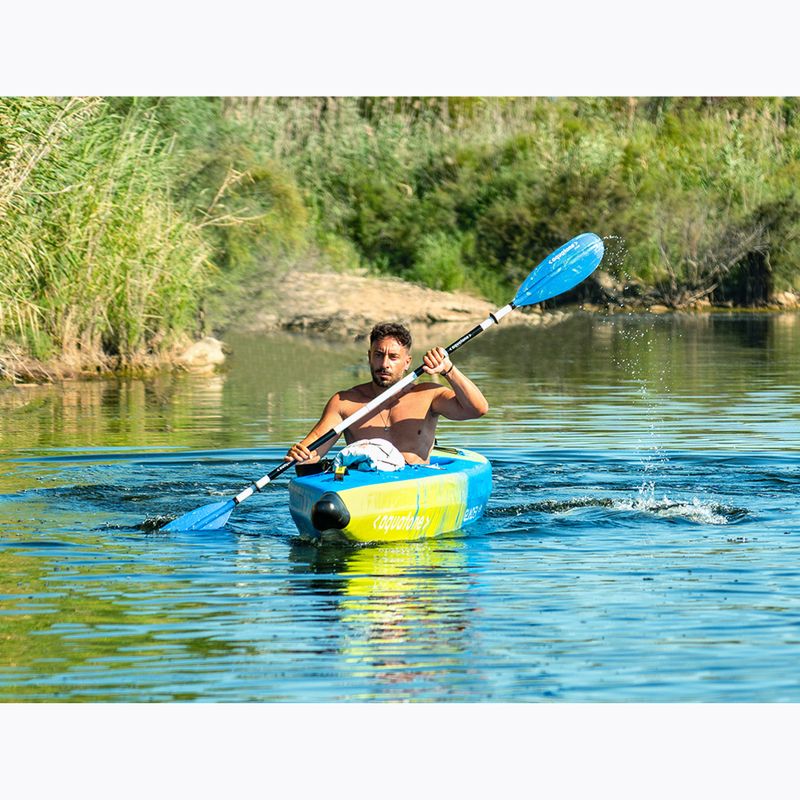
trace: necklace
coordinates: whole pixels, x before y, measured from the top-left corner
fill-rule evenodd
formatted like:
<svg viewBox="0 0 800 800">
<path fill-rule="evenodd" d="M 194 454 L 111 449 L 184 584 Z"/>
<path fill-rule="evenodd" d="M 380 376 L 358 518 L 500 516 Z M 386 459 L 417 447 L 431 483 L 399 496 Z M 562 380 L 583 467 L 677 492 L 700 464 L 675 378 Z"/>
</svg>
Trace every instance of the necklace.
<svg viewBox="0 0 800 800">
<path fill-rule="evenodd" d="M 388 431 L 392 423 L 392 409 L 390 405 L 389 408 L 385 409 L 385 412 L 383 411 L 379 412 L 380 416 L 383 421 L 383 430 Z M 384 412 L 386 415 L 384 417 Z M 391 404 L 394 405 L 394 403 Z"/>
<path fill-rule="evenodd" d="M 386 416 L 384 416 L 384 411 L 380 411 L 379 414 L 380 417 L 383 422 L 383 431 L 390 431 L 391 419 L 391 407 L 386 410 Z"/>
</svg>

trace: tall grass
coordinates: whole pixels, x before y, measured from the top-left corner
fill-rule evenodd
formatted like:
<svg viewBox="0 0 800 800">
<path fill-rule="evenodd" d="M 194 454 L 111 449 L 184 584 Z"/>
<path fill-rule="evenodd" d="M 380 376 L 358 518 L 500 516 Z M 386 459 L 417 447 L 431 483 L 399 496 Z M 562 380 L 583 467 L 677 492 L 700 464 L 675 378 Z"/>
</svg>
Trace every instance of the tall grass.
<svg viewBox="0 0 800 800">
<path fill-rule="evenodd" d="M 139 112 L 118 117 L 102 99 L 1 98 L 0 104 L 0 336 L 23 343 L 35 357 L 68 356 L 89 364 L 113 355 L 121 366 L 130 365 L 145 354 L 164 347 L 195 326 L 199 298 L 206 287 L 210 249 L 196 224 L 177 208 L 169 187 L 173 172 L 170 147 L 151 120 Z"/>
<path fill-rule="evenodd" d="M 663 300 L 677 306 L 703 297 L 746 304 L 766 299 L 772 291 L 800 287 L 800 103 L 792 98 L 304 98 L 0 98 L 0 338 L 16 340 L 37 356 L 116 357 L 123 366 L 197 328 L 202 308 L 218 327 L 256 302 L 257 288 L 303 259 L 345 268 L 358 266 L 446 289 L 463 288 L 501 301 L 534 263 L 571 236 L 587 229 L 624 239 L 628 259 L 608 265 L 621 279 L 640 281 Z"/>
</svg>

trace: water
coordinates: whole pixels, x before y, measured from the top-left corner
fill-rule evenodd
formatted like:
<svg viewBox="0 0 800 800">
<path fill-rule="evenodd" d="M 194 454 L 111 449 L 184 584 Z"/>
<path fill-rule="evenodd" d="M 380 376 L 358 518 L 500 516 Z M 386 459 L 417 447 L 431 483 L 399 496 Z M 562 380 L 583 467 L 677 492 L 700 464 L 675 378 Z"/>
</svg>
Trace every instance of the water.
<svg viewBox="0 0 800 800">
<path fill-rule="evenodd" d="M 488 515 L 465 534 L 426 542 L 348 549 L 301 544 L 288 512 L 285 480 L 239 507 L 225 530 L 209 534 L 165 534 L 140 526 L 149 516 L 178 514 L 232 494 L 273 467 L 289 444 L 308 432 L 330 393 L 364 378 L 365 345 L 282 337 L 230 337 L 234 352 L 225 374 L 10 388 L 0 394 L 0 699 L 8 701 L 676 701 L 798 701 L 800 637 L 800 402 L 800 315 L 576 317 L 548 329 L 499 327 L 459 351 L 458 362 L 482 387 L 493 408 L 482 421 L 440 424 L 440 441 L 481 450 L 493 461 L 495 482 Z"/>
</svg>

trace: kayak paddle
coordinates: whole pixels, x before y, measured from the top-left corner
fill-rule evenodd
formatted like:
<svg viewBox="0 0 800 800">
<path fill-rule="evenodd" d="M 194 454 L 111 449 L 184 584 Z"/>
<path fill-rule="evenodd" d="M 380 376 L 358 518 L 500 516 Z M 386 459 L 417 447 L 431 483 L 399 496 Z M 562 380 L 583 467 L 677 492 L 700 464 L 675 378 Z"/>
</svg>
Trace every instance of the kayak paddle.
<svg viewBox="0 0 800 800">
<path fill-rule="evenodd" d="M 510 303 L 491 314 L 480 324 L 445 349 L 449 355 L 490 327 L 516 308 L 532 305 L 570 290 L 587 277 L 599 265 L 604 253 L 603 241 L 594 233 L 584 233 L 574 238 L 556 250 L 530 273 Z M 234 508 L 290 468 L 296 462 L 292 461 L 283 462 L 266 475 L 252 483 L 233 498 L 200 507 L 166 524 L 161 530 L 169 532 L 219 529 L 225 526 Z M 422 365 L 307 446 L 311 451 L 336 438 L 347 428 L 373 411 L 425 373 Z"/>
</svg>

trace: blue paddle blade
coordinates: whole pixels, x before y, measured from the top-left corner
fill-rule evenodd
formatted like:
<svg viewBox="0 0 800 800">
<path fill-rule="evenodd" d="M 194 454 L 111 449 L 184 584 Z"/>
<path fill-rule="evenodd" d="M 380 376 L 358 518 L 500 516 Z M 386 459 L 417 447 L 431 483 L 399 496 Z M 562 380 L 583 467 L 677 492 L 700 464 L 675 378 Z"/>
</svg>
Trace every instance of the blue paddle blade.
<svg viewBox="0 0 800 800">
<path fill-rule="evenodd" d="M 599 264 L 604 254 L 604 246 L 600 237 L 592 233 L 583 233 L 560 247 L 534 269 L 519 289 L 513 301 L 515 307 L 528 306 L 558 295 L 571 289 L 590 275 Z"/>
<path fill-rule="evenodd" d="M 233 499 L 210 504 L 194 510 L 170 522 L 160 529 L 167 532 L 216 530 L 224 527 L 228 520 L 236 504 Z"/>
</svg>

